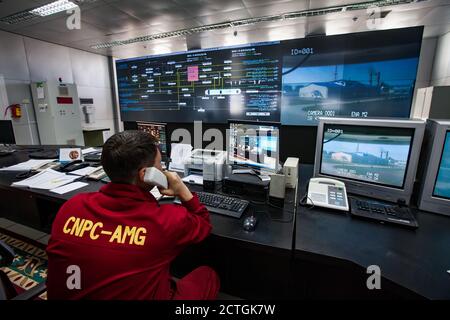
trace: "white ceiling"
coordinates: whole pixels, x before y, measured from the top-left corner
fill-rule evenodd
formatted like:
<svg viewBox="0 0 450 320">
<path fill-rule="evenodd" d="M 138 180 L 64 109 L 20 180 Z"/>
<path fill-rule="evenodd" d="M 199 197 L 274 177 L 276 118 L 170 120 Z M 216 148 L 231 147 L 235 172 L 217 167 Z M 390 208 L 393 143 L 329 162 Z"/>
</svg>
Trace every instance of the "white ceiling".
<svg viewBox="0 0 450 320">
<path fill-rule="evenodd" d="M 323 32 L 329 35 L 363 31 L 367 31 L 367 12 L 364 10 L 250 25 L 233 29 L 225 29 L 205 32 L 187 37 L 178 37 L 120 46 L 109 49 L 91 49 L 92 45 L 170 31 L 240 19 L 251 18 L 303 10 L 363 2 L 363 0 L 346 1 L 341 0 L 163 0 L 81 0 L 81 30 L 69 30 L 66 26 L 67 13 L 63 12 L 51 16 L 39 18 L 26 22 L 13 25 L 0 24 L 0 29 L 42 40 L 96 53 L 122 58 L 186 50 L 188 41 L 203 48 L 252 42 L 301 38 L 307 34 Z M 424 37 L 437 37 L 450 31 L 450 0 L 429 0 L 421 2 L 381 8 L 392 11 L 382 21 L 379 29 L 385 29 L 424 25 L 425 29 Z M 50 0 L 0 0 L 0 18 L 51 2 Z"/>
</svg>

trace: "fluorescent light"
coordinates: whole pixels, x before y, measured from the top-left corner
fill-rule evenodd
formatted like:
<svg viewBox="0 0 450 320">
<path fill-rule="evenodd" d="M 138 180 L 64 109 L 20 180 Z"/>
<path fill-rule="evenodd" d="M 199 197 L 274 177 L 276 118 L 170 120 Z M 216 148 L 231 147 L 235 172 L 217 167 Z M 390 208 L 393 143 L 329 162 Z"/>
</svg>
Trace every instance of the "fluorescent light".
<svg viewBox="0 0 450 320">
<path fill-rule="evenodd" d="M 36 18 L 34 17 L 38 17 L 36 15 L 31 13 L 28 11 L 23 11 L 18 13 L 17 13 L 0 19 L 0 22 L 8 24 L 15 24 L 30 20 Z"/>
<path fill-rule="evenodd" d="M 55 1 L 45 5 L 32 9 L 30 9 L 15 13 L 11 15 L 4 17 L 0 18 L 0 22 L 8 24 L 16 24 L 31 20 L 40 17 L 48 16 L 62 11 L 71 10 L 79 6 L 74 3 L 67 0 L 58 0 L 60 1 Z"/>
<path fill-rule="evenodd" d="M 69 10 L 77 7 L 79 6 L 70 1 L 66 0 L 59 0 L 42 6 L 29 11 L 31 12 L 29 13 L 35 14 L 41 16 L 46 16 L 58 13 L 59 12 Z"/>
<path fill-rule="evenodd" d="M 203 32 L 230 28 L 234 28 L 261 23 L 295 19 L 326 15 L 329 14 L 336 14 L 342 12 L 349 12 L 359 10 L 363 10 L 373 6 L 383 7 L 415 3 L 430 0 L 373 0 L 345 5 L 341 5 L 310 10 L 306 10 L 291 12 L 275 15 L 243 19 L 236 20 L 184 29 L 161 33 L 142 36 L 134 38 L 91 45 L 90 47 L 94 49 L 102 49 L 109 48 L 136 43 L 152 41 L 152 40 L 176 37 L 180 37 L 192 34 Z"/>
</svg>

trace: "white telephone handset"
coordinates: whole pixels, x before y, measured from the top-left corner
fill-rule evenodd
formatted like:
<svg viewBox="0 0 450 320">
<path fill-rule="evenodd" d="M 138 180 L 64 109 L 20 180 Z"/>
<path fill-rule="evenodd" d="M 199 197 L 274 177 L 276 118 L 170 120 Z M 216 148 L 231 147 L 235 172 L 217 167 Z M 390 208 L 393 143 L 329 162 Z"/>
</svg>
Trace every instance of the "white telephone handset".
<svg viewBox="0 0 450 320">
<path fill-rule="evenodd" d="M 312 178 L 309 182 L 307 202 L 308 204 L 321 207 L 325 207 L 339 210 L 348 211 L 349 207 L 345 185 L 343 182 L 337 180 L 326 178 Z"/>
<path fill-rule="evenodd" d="M 145 173 L 144 178 L 144 182 L 161 188 L 166 189 L 168 188 L 168 184 L 167 177 L 158 169 L 154 167 L 147 167 Z"/>
</svg>

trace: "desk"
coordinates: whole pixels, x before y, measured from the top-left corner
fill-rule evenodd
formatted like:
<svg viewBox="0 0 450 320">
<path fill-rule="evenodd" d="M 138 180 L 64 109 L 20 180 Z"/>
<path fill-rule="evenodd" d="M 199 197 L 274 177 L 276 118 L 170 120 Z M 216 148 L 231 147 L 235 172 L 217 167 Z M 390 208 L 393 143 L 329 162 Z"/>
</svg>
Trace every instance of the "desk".
<svg viewBox="0 0 450 320">
<path fill-rule="evenodd" d="M 220 273 L 223 292 L 245 298 L 369 298 L 411 298 L 450 299 L 450 275 L 446 272 L 450 267 L 450 217 L 414 210 L 420 226 L 415 231 L 395 226 L 378 224 L 374 222 L 356 219 L 342 213 L 320 208 L 309 210 L 305 207 L 294 207 L 295 194 L 291 189 L 288 193 L 284 210 L 252 204 L 249 210 L 256 210 L 259 221 L 256 231 L 252 233 L 242 230 L 242 220 L 252 212 L 247 211 L 239 220 L 211 213 L 212 235 L 203 243 L 188 248 L 174 263 L 174 275 L 182 275 L 200 264 L 210 264 Z M 87 187 L 62 195 L 41 190 L 19 189 L 10 186 L 16 174 L 11 172 L 0 172 L 0 215 L 12 220 L 49 233 L 54 216 L 62 204 L 78 192 L 97 191 L 104 183 L 90 181 Z M 367 277 L 366 267 L 374 264 L 380 266 L 383 278 L 380 293 L 376 290 L 368 291 L 365 285 Z M 305 193 L 308 181 L 312 174 L 313 165 L 301 165 L 298 198 Z M 17 163 L 29 159 L 26 151 L 19 151 L 12 155 L 0 158 L 0 167 Z M 194 192 L 202 189 L 198 186 L 189 186 Z"/>
<path fill-rule="evenodd" d="M 327 264 L 331 266 L 344 265 L 358 273 L 359 289 L 367 292 L 366 281 L 367 277 L 366 268 L 370 265 L 377 265 L 381 268 L 382 284 L 388 286 L 397 285 L 412 292 L 411 297 L 415 294 L 432 299 L 450 299 L 450 274 L 446 272 L 450 267 L 450 218 L 440 215 L 413 210 L 419 223 L 419 228 L 415 230 L 353 218 L 346 214 L 321 208 L 308 209 L 300 206 L 297 212 L 295 239 L 295 257 L 300 261 L 314 261 L 322 265 Z M 307 182 L 313 173 L 313 165 L 303 165 L 301 169 L 301 178 L 299 192 L 303 196 L 306 192 Z M 326 281 L 326 274 L 321 273 L 322 281 Z M 336 277 L 336 273 L 329 276 Z M 335 278 L 334 283 L 339 281 Z"/>
<path fill-rule="evenodd" d="M 213 226 L 212 235 L 204 242 L 189 249 L 174 262 L 174 275 L 181 275 L 192 270 L 194 266 L 205 263 L 213 266 L 220 273 L 223 291 L 232 294 L 242 297 L 257 298 L 270 298 L 276 292 L 278 297 L 288 297 L 290 281 L 290 276 L 280 279 L 279 274 L 288 275 L 290 271 L 290 262 L 293 245 L 293 237 L 295 217 L 295 193 L 292 189 L 287 195 L 285 209 L 280 209 L 262 205 L 251 204 L 248 209 L 240 219 L 232 218 L 211 213 L 211 222 Z M 66 201 L 79 192 L 95 192 L 105 183 L 92 181 L 84 188 L 60 195 L 43 190 L 15 188 L 10 186 L 15 179 L 17 172 L 2 171 L 0 175 L 0 197 L 10 201 L 0 201 L 0 215 L 10 220 L 50 233 L 52 222 L 61 205 Z M 11 165 L 28 160 L 28 152 L 18 151 L 12 155 L 0 158 L 0 167 Z M 259 219 L 255 232 L 245 232 L 242 227 L 243 221 L 253 210 Z M 203 187 L 187 185 L 193 191 L 201 191 Z"/>
</svg>

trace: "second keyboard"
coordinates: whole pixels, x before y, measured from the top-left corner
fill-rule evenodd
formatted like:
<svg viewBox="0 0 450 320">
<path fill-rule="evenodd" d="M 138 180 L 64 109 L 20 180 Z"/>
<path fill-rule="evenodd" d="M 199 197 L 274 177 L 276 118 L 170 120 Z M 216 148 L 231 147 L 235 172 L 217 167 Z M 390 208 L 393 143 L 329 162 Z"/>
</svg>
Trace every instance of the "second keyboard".
<svg viewBox="0 0 450 320">
<path fill-rule="evenodd" d="M 205 192 L 197 192 L 200 202 L 204 204 L 210 212 L 220 214 L 237 218 L 240 218 L 247 207 L 249 203 L 248 201 L 222 195 Z"/>
</svg>

